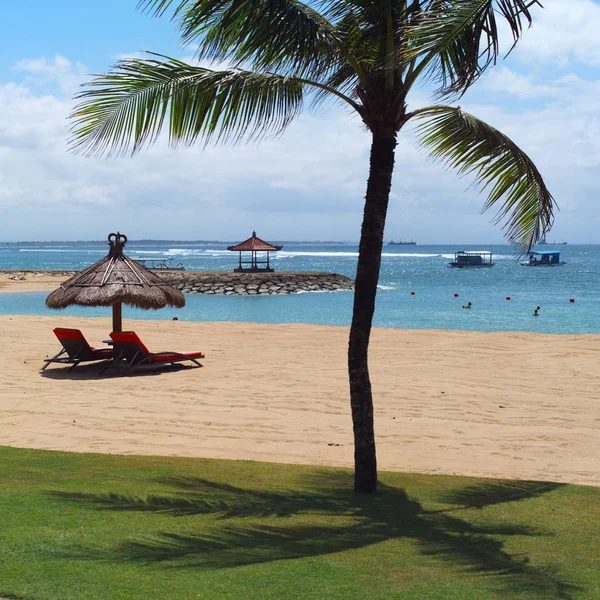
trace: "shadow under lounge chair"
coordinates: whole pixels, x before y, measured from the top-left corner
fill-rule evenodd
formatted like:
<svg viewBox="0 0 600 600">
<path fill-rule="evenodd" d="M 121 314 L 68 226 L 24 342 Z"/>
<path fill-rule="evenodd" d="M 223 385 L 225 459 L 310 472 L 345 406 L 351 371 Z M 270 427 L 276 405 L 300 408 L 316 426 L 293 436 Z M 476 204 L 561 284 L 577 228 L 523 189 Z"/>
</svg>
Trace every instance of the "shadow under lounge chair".
<svg viewBox="0 0 600 600">
<path fill-rule="evenodd" d="M 60 352 L 53 357 L 44 360 L 45 363 L 41 370 L 45 370 L 49 364 L 53 363 L 68 364 L 72 365 L 69 371 L 75 368 L 80 362 L 99 361 L 105 361 L 113 359 L 113 348 L 107 348 L 96 349 L 91 347 L 80 330 L 67 328 L 55 328 L 53 332 L 62 344 L 62 348 Z"/>
<path fill-rule="evenodd" d="M 151 353 L 139 338 L 135 332 L 131 331 L 125 332 L 113 332 L 109 335 L 113 341 L 114 360 L 106 367 L 115 365 L 124 359 L 127 362 L 130 370 L 140 365 L 147 364 L 157 365 L 158 364 L 174 364 L 178 362 L 191 361 L 199 367 L 204 366 L 196 360 L 205 356 L 202 352 L 175 352 L 171 351 L 155 353 Z"/>
</svg>

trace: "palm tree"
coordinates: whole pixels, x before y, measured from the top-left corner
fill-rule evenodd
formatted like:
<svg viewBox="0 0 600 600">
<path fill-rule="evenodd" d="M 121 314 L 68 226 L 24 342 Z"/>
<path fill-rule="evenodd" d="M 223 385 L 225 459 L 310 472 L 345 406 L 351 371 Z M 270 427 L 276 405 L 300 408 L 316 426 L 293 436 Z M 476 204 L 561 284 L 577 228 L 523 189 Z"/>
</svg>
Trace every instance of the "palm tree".
<svg viewBox="0 0 600 600">
<path fill-rule="evenodd" d="M 361 232 L 348 356 L 351 406 L 355 446 L 355 491 L 372 493 L 378 489 L 371 385 L 368 368 L 368 350 L 398 133 L 408 121 L 416 121 L 419 144 L 461 174 L 470 174 L 477 185 L 488 192 L 485 208 L 496 208 L 496 222 L 503 222 L 508 240 L 524 253 L 551 227 L 554 202 L 539 172 L 529 157 L 501 132 L 455 106 L 435 105 L 408 111 L 406 97 L 417 83 L 434 82 L 438 99 L 459 99 L 496 60 L 499 52 L 498 23 L 504 21 L 515 45 L 532 19 L 531 10 L 539 0 L 245 0 L 140 0 L 140 7 L 158 16 L 171 9 L 180 29 L 183 43 L 197 45 L 197 59 L 227 66 L 213 69 L 150 53 L 146 59 L 121 60 L 108 74 L 96 76 L 79 95 L 80 102 L 73 113 L 72 148 L 87 155 L 133 153 L 154 142 L 167 121 L 171 145 L 216 142 L 237 142 L 281 134 L 302 109 L 305 98 L 316 104 L 332 100 L 357 113 L 372 136 L 370 167 Z"/>
</svg>

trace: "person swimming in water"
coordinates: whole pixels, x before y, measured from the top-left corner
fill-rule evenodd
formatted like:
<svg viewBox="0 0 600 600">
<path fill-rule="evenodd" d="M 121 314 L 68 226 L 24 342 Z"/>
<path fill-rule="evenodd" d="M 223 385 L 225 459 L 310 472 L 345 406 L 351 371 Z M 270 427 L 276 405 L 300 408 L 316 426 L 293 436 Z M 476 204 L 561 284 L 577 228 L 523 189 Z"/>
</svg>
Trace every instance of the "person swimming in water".
<svg viewBox="0 0 600 600">
<path fill-rule="evenodd" d="M 468 305 L 463 305 L 462 308 L 464 309 L 468 309 L 472 308 L 472 304 L 470 301 L 466 304 Z"/>
<path fill-rule="evenodd" d="M 541 310 L 541 308 L 540 306 L 536 306 L 538 307 L 534 310 L 533 315 L 534 316 L 539 316 L 539 310 Z"/>
</svg>

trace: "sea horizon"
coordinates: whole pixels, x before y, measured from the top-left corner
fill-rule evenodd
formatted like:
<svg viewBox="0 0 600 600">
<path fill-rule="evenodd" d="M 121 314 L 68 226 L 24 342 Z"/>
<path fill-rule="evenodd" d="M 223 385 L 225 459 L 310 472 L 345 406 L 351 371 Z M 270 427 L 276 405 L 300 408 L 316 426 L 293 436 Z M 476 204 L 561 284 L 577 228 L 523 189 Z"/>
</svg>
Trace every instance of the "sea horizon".
<svg viewBox="0 0 600 600">
<path fill-rule="evenodd" d="M 242 239 L 221 239 L 214 240 L 192 239 L 164 239 L 144 238 L 140 239 L 128 238 L 128 243 L 143 244 L 161 244 L 174 243 L 197 244 L 226 244 L 239 243 Z M 21 244 L 42 244 L 46 245 L 61 244 L 83 245 L 88 244 L 108 244 L 107 239 L 85 240 L 60 240 L 30 240 L 0 241 L 0 247 Z M 448 246 L 452 245 L 459 246 L 504 246 L 515 247 L 507 242 L 494 242 L 484 241 L 480 242 L 448 241 L 424 242 L 414 241 L 416 246 Z M 291 240 L 272 238 L 268 238 L 268 242 L 290 244 L 317 244 L 340 245 L 358 245 L 360 240 Z M 575 242 L 565 241 L 547 241 L 541 245 L 552 245 L 591 246 L 600 245 L 600 242 L 591 242 L 579 241 Z M 385 239 L 383 245 L 389 245 L 390 241 L 401 240 L 403 239 L 390 237 Z M 401 245 L 411 246 L 411 243 L 402 243 Z"/>
</svg>

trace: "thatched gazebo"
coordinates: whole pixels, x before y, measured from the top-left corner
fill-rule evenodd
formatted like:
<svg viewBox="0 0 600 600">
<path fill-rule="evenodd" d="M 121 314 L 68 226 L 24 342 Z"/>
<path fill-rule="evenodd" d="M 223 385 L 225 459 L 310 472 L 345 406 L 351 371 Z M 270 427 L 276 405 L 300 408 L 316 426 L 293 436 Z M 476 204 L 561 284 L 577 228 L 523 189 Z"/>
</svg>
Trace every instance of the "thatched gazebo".
<svg viewBox="0 0 600 600">
<path fill-rule="evenodd" d="M 254 230 L 251 237 L 244 241 L 236 245 L 227 247 L 227 250 L 239 252 L 239 261 L 238 268 L 234 268 L 234 272 L 272 272 L 273 270 L 270 266 L 270 252 L 280 251 L 283 246 L 274 246 L 257 237 Z M 251 252 L 250 260 L 242 260 L 242 252 Z M 266 252 L 266 260 L 258 260 L 257 252 Z M 245 267 L 242 265 L 249 265 L 249 267 Z M 266 265 L 263 267 L 258 265 Z"/>
<path fill-rule="evenodd" d="M 185 296 L 155 273 L 124 255 L 123 248 L 127 242 L 127 237 L 118 232 L 108 235 L 110 249 L 107 256 L 69 279 L 47 297 L 46 304 L 49 308 L 62 309 L 70 305 L 91 306 L 113 306 L 113 332 L 122 332 L 122 303 L 144 309 L 157 309 L 169 306 L 180 308 L 185 305 Z"/>
</svg>

